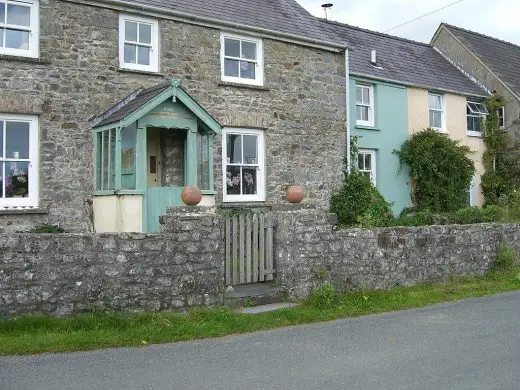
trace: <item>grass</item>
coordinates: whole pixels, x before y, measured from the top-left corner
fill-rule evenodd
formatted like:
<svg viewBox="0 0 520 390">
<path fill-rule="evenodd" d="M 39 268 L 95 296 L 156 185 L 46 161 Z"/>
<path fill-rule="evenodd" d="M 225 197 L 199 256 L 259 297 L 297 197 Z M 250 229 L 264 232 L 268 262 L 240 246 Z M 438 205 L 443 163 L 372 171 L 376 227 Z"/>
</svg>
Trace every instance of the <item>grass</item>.
<svg viewBox="0 0 520 390">
<path fill-rule="evenodd" d="M 506 270 L 494 270 L 485 276 L 462 279 L 452 279 L 445 283 L 432 283 L 408 287 L 399 287 L 384 291 L 367 291 L 338 294 L 331 305 L 321 308 L 310 300 L 297 307 L 253 315 L 240 314 L 224 309 L 193 309 L 186 315 L 167 313 L 158 313 L 128 314 L 104 312 L 100 311 L 66 318 L 56 318 L 44 316 L 24 316 L 9 320 L 0 320 L 0 355 L 8 355 L 89 350 L 109 347 L 138 346 L 156 343 L 174 342 L 230 335 L 292 325 L 302 324 L 418 307 L 466 298 L 477 297 L 515 290 L 520 290 L 520 268 L 515 266 Z"/>
</svg>

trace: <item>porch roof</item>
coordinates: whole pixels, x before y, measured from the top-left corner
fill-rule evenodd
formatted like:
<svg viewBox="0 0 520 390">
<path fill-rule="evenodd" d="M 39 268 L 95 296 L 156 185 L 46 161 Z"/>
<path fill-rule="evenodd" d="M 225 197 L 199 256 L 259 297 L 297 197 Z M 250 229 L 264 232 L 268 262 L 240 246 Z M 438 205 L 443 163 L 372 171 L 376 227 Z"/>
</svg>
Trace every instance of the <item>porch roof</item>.
<svg viewBox="0 0 520 390">
<path fill-rule="evenodd" d="M 94 117 L 89 120 L 90 124 L 93 129 L 104 127 L 125 127 L 129 125 L 152 110 L 167 99 L 172 97 L 180 101 L 210 129 L 217 133 L 221 133 L 222 125 L 215 119 L 194 99 L 180 86 L 180 81 L 174 78 L 173 80 L 159 84 L 149 88 L 141 88 L 122 99 L 100 115 Z"/>
</svg>

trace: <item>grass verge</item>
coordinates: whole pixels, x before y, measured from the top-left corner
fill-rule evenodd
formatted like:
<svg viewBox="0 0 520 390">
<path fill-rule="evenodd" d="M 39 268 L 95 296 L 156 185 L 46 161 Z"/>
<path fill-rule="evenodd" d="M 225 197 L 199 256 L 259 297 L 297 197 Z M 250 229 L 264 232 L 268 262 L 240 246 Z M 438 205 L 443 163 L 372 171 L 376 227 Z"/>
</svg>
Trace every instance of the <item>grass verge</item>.
<svg viewBox="0 0 520 390">
<path fill-rule="evenodd" d="M 438 284 L 431 283 L 405 288 L 401 287 L 383 291 L 368 291 L 339 294 L 331 307 L 325 309 L 317 307 L 309 301 L 297 307 L 253 315 L 240 314 L 224 309 L 192 309 L 187 316 L 168 313 L 147 313 L 131 315 L 118 313 L 97 312 L 65 318 L 56 318 L 44 316 L 25 316 L 9 320 L 0 320 L 0 355 L 31 354 L 35 353 L 89 350 L 109 347 L 140 346 L 148 344 L 172 342 L 214 337 L 243 333 L 298 324 L 309 323 L 417 307 L 466 298 L 477 297 L 515 290 L 520 290 L 520 268 L 514 267 L 513 269 L 492 271 L 487 276 L 460 279 Z"/>
</svg>

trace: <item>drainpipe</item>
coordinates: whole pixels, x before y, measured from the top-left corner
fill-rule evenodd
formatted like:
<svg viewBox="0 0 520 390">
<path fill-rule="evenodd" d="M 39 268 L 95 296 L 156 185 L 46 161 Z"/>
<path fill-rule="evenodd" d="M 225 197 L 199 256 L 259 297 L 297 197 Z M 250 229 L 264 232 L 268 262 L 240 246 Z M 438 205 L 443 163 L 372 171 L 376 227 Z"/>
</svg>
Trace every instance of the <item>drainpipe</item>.
<svg viewBox="0 0 520 390">
<path fill-rule="evenodd" d="M 350 84 L 349 75 L 350 71 L 349 66 L 349 52 L 348 48 L 345 48 L 345 90 L 346 118 L 345 122 L 346 132 L 346 142 L 347 148 L 346 146 L 347 160 L 347 172 L 350 173 L 351 169 L 351 139 L 350 116 Z"/>
</svg>

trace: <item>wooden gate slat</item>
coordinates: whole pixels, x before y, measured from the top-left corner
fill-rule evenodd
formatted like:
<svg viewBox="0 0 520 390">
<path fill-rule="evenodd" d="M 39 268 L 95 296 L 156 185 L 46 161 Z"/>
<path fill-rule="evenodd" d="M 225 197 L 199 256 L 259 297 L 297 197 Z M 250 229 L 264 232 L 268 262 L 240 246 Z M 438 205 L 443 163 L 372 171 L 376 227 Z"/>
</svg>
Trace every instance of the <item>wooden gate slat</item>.
<svg viewBox="0 0 520 390">
<path fill-rule="evenodd" d="M 253 260 L 252 269 L 253 267 L 253 282 L 259 282 L 259 267 L 258 263 L 259 251 L 259 245 L 258 243 L 259 239 L 258 234 L 259 236 L 259 225 L 258 214 L 254 213 L 252 218 L 253 218 Z"/>
<path fill-rule="evenodd" d="M 226 239 L 225 248 L 225 282 L 226 286 L 232 284 L 231 265 L 232 264 L 231 257 L 231 219 L 228 215 L 225 220 L 225 241 Z"/>
<path fill-rule="evenodd" d="M 251 245 L 252 222 L 252 217 L 251 213 L 247 213 L 249 214 L 246 214 L 246 283 L 251 283 L 252 281 L 252 268 Z"/>
<path fill-rule="evenodd" d="M 271 212 L 267 214 L 267 221 L 266 226 L 267 224 L 266 233 L 267 234 L 266 241 L 266 277 L 265 279 L 269 281 L 273 280 L 273 223 L 274 223 L 273 219 L 273 215 Z"/>
<path fill-rule="evenodd" d="M 232 234 L 233 238 L 232 253 L 233 264 L 232 273 L 233 284 L 239 284 L 239 275 L 238 271 L 239 267 L 238 246 L 238 236 L 237 232 L 238 224 L 238 220 L 237 216 L 233 216 L 232 221 Z"/>
<path fill-rule="evenodd" d="M 239 230 L 240 234 L 239 241 L 239 264 L 240 270 L 239 268 L 240 278 L 240 283 L 245 283 L 245 258 L 244 254 L 245 254 L 244 248 L 245 244 L 245 234 L 244 230 L 245 230 L 244 216 L 242 213 L 239 217 Z"/>
<path fill-rule="evenodd" d="M 265 280 L 265 217 L 263 213 L 259 215 L 259 281 L 262 282 Z"/>
</svg>

